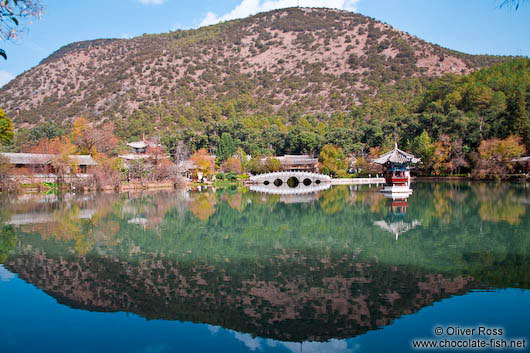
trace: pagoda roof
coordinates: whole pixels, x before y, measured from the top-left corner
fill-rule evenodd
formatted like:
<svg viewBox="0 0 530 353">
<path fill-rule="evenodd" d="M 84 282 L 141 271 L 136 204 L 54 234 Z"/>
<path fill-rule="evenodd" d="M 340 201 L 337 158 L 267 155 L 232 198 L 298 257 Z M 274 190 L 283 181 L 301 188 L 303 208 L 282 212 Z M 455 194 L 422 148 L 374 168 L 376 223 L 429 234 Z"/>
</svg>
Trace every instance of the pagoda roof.
<svg viewBox="0 0 530 353">
<path fill-rule="evenodd" d="M 402 150 L 398 149 L 397 142 L 393 150 L 382 155 L 378 158 L 372 161 L 375 163 L 381 164 L 383 165 L 389 162 L 402 164 L 409 163 L 417 163 L 421 161 L 421 159 L 416 157 L 413 155 Z"/>
<path fill-rule="evenodd" d="M 396 241 L 400 235 L 411 230 L 422 223 L 417 220 L 413 220 L 412 222 L 408 222 L 400 221 L 389 223 L 383 220 L 374 222 L 374 224 L 382 229 L 391 233 L 395 235 Z"/>
</svg>

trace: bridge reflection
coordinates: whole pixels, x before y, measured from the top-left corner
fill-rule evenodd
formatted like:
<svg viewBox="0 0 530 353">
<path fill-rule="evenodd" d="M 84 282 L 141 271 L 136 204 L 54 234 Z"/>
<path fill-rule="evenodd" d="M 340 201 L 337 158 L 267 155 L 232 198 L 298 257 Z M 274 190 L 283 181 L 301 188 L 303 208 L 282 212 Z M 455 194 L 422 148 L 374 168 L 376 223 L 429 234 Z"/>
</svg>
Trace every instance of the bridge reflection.
<svg viewBox="0 0 530 353">
<path fill-rule="evenodd" d="M 303 184 L 299 184 L 293 188 L 287 184 L 283 184 L 279 186 L 275 186 L 274 184 L 264 185 L 251 185 L 249 190 L 253 191 L 263 193 L 279 195 L 299 195 L 315 193 L 329 189 L 331 186 L 330 182 L 325 184 L 313 185 L 307 186 Z"/>
<path fill-rule="evenodd" d="M 250 190 L 256 192 L 279 195 L 300 195 L 316 193 L 331 188 L 331 177 L 321 174 L 309 172 L 295 171 L 285 171 L 283 172 L 279 172 L 267 173 L 253 176 L 249 179 L 254 184 L 250 186 Z"/>
</svg>

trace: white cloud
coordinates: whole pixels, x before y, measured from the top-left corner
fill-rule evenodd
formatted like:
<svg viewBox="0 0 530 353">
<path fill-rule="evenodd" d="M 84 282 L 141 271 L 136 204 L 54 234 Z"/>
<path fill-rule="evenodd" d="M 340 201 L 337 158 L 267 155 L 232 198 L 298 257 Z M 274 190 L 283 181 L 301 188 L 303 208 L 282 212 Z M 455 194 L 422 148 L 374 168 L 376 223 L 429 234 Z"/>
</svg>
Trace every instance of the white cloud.
<svg viewBox="0 0 530 353">
<path fill-rule="evenodd" d="M 139 0 L 141 4 L 146 5 L 161 5 L 165 3 L 167 1 L 165 0 Z"/>
<path fill-rule="evenodd" d="M 220 16 L 212 12 L 208 12 L 201 22 L 200 26 L 209 25 L 238 18 L 241 18 L 261 12 L 268 11 L 281 8 L 301 6 L 302 7 L 320 7 L 333 8 L 351 11 L 356 11 L 356 4 L 361 0 L 241 0 L 241 3 L 234 8 L 229 12 Z M 144 2 L 149 0 L 140 0 Z"/>
<path fill-rule="evenodd" d="M 15 275 L 9 271 L 4 268 L 3 265 L 0 264 L 0 280 L 4 282 L 9 282 L 11 279 L 15 278 Z"/>
<path fill-rule="evenodd" d="M 207 325 L 208 330 L 210 331 L 211 335 L 214 335 L 218 333 L 220 329 L 220 326 L 217 326 Z"/>
<path fill-rule="evenodd" d="M 4 86 L 6 84 L 14 78 L 14 76 L 10 73 L 6 71 L 0 70 L 0 87 Z"/>
<path fill-rule="evenodd" d="M 236 339 L 244 343 L 245 346 L 252 351 L 261 350 L 261 346 L 260 339 L 256 337 L 257 338 L 253 338 L 250 334 L 243 334 L 238 332 L 234 332 L 234 335 Z"/>
<path fill-rule="evenodd" d="M 308 353 L 351 353 L 359 347 L 352 348 L 348 348 L 346 340 L 331 339 L 330 341 L 326 342 L 303 342 L 301 348 L 300 343 L 288 342 L 281 342 L 281 344 L 293 353 L 297 353 L 301 351 Z"/>
</svg>

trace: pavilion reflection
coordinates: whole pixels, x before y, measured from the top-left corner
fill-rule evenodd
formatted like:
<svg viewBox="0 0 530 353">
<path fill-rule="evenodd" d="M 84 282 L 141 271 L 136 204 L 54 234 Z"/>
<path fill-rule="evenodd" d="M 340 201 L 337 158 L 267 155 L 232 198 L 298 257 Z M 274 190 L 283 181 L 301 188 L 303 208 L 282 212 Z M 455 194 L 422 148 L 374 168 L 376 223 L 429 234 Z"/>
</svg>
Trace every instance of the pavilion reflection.
<svg viewBox="0 0 530 353">
<path fill-rule="evenodd" d="M 419 220 L 406 220 L 408 204 L 408 197 L 403 197 L 390 194 L 384 194 L 387 199 L 386 203 L 388 212 L 386 218 L 383 220 L 375 221 L 374 224 L 382 229 L 387 231 L 395 235 L 395 240 L 397 241 L 400 235 L 405 233 L 422 224 Z"/>
</svg>

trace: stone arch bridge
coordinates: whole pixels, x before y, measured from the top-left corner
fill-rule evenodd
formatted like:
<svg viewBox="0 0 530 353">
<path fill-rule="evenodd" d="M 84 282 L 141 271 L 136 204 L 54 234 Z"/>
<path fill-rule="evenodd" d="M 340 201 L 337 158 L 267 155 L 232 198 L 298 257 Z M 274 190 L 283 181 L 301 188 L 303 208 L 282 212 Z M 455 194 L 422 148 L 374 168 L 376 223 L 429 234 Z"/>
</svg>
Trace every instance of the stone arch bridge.
<svg viewBox="0 0 530 353">
<path fill-rule="evenodd" d="M 331 184 L 331 177 L 321 174 L 309 172 L 297 171 L 285 171 L 283 172 L 275 172 L 256 175 L 250 177 L 250 181 L 255 185 L 262 186 L 270 190 L 275 188 L 279 191 L 296 190 L 299 192 L 305 189 L 308 191 L 316 189 L 320 189 Z"/>
</svg>

